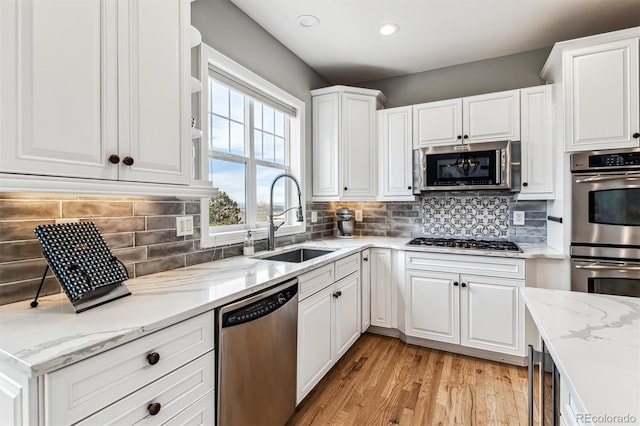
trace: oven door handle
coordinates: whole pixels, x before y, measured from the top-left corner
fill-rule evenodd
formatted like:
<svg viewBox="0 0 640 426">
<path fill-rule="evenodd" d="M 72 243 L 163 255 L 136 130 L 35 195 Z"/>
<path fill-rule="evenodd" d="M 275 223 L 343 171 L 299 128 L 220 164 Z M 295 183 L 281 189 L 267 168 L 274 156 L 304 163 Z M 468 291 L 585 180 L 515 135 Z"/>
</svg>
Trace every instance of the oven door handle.
<svg viewBox="0 0 640 426">
<path fill-rule="evenodd" d="M 605 175 L 597 175 L 589 177 L 576 179 L 575 182 L 578 183 L 583 183 L 598 182 L 616 180 L 633 180 L 640 179 L 640 173 L 625 173 L 627 174 Z"/>
<path fill-rule="evenodd" d="M 608 264 L 592 263 L 587 265 L 580 265 L 576 264 L 575 267 L 576 269 L 599 270 L 614 270 L 635 271 L 640 271 L 640 266 L 632 266 L 620 265 Z"/>
</svg>

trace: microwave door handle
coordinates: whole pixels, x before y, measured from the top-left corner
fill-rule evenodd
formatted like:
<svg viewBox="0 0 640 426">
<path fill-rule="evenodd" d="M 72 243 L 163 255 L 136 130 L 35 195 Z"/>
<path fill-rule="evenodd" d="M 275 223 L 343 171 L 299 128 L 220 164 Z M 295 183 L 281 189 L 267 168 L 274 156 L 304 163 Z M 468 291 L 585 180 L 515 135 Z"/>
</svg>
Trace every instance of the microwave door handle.
<svg viewBox="0 0 640 426">
<path fill-rule="evenodd" d="M 504 154 L 504 150 L 496 150 L 496 161 L 495 174 L 496 184 L 499 184 L 498 185 L 503 183 L 502 174 L 503 169 L 501 166 L 503 159 Z"/>
<path fill-rule="evenodd" d="M 598 182 L 616 180 L 633 180 L 640 179 L 640 173 L 626 173 L 628 174 L 604 175 L 597 175 L 585 178 L 580 178 L 575 181 L 577 183 L 583 183 Z"/>
<path fill-rule="evenodd" d="M 599 270 L 613 270 L 634 271 L 640 271 L 640 266 L 632 266 L 618 265 L 606 264 L 592 263 L 587 265 L 575 265 L 575 269 Z"/>
</svg>

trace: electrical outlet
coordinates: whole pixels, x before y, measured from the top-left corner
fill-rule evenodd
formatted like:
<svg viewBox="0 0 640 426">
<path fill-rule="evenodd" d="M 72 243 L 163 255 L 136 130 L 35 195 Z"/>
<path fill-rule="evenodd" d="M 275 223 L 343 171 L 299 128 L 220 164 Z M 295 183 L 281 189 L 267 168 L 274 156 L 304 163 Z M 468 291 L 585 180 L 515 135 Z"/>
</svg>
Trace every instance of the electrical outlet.
<svg viewBox="0 0 640 426">
<path fill-rule="evenodd" d="M 311 222 L 313 223 L 317 223 L 318 221 L 318 216 L 317 211 L 312 211 L 311 214 Z"/>
<path fill-rule="evenodd" d="M 77 218 L 57 218 L 59 219 L 55 219 L 54 223 L 56 224 L 73 223 L 78 223 L 80 220 Z"/>
<path fill-rule="evenodd" d="M 513 221 L 514 225 L 518 226 L 525 225 L 525 211 L 514 211 L 513 214 Z"/>
<path fill-rule="evenodd" d="M 360 222 L 362 222 L 363 218 L 362 214 L 362 210 L 355 210 L 355 221 Z"/>
<path fill-rule="evenodd" d="M 193 235 L 194 232 L 193 227 L 193 216 L 183 216 L 176 218 L 176 223 L 177 231 L 176 235 L 179 236 Z"/>
</svg>

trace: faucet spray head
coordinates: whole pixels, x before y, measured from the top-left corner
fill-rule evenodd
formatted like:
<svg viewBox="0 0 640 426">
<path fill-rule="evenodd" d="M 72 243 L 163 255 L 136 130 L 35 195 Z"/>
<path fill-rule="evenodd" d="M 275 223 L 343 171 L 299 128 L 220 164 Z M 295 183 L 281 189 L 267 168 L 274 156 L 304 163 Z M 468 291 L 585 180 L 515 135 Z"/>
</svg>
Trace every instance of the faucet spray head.
<svg viewBox="0 0 640 426">
<path fill-rule="evenodd" d="M 304 220 L 302 208 L 302 206 L 299 206 L 296 211 L 297 218 L 297 222 L 303 222 Z"/>
</svg>

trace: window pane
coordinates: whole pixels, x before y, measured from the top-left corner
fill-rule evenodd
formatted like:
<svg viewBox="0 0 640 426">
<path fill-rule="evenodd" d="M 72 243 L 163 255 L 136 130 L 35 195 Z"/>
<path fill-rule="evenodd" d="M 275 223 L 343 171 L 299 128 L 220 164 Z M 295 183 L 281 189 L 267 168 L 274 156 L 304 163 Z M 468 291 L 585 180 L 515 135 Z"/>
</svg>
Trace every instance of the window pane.
<svg viewBox="0 0 640 426">
<path fill-rule="evenodd" d="M 271 184 L 276 176 L 283 174 L 285 170 L 257 165 L 256 170 L 257 185 L 256 192 L 257 222 L 268 222 L 268 216 L 270 196 L 270 190 Z M 274 214 L 280 214 L 285 208 L 285 185 L 288 179 L 279 179 L 274 188 Z"/>
<path fill-rule="evenodd" d="M 284 116 L 283 112 L 275 111 L 275 134 L 278 136 L 284 137 Z"/>
<path fill-rule="evenodd" d="M 211 96 L 211 112 L 227 117 L 229 116 L 229 89 L 226 87 L 221 85 L 214 80 L 210 78 Z"/>
<path fill-rule="evenodd" d="M 212 150 L 216 150 L 224 152 L 229 152 L 229 120 L 213 115 L 211 117 L 210 147 Z"/>
<path fill-rule="evenodd" d="M 273 133 L 274 131 L 274 109 L 264 105 L 263 108 L 263 129 L 267 132 Z"/>
<path fill-rule="evenodd" d="M 244 96 L 237 92 L 231 90 L 230 103 L 230 108 L 231 112 L 230 114 L 230 118 L 241 123 L 244 123 Z"/>
<path fill-rule="evenodd" d="M 266 161 L 274 161 L 274 137 L 272 134 L 264 133 L 263 136 L 263 159 Z"/>
<path fill-rule="evenodd" d="M 229 123 L 231 127 L 230 138 L 230 152 L 234 154 L 240 155 L 244 155 L 245 151 L 244 134 L 244 126 L 233 121 Z"/>
<path fill-rule="evenodd" d="M 263 128 L 262 123 L 262 104 L 259 103 L 254 101 L 254 127 L 258 129 L 262 129 Z"/>
<path fill-rule="evenodd" d="M 276 163 L 285 164 L 285 147 L 284 138 L 280 137 L 275 137 L 275 161 Z"/>
<path fill-rule="evenodd" d="M 256 159 L 263 159 L 262 135 L 262 132 L 258 130 L 254 130 L 254 154 Z"/>
<path fill-rule="evenodd" d="M 210 179 L 215 187 L 219 190 L 218 194 L 210 199 L 209 212 L 209 222 L 211 226 L 241 224 L 245 223 L 246 190 L 245 179 L 245 164 L 210 158 L 209 163 Z"/>
</svg>

